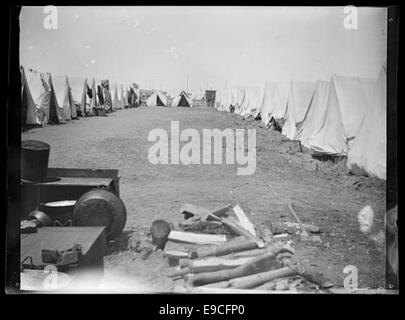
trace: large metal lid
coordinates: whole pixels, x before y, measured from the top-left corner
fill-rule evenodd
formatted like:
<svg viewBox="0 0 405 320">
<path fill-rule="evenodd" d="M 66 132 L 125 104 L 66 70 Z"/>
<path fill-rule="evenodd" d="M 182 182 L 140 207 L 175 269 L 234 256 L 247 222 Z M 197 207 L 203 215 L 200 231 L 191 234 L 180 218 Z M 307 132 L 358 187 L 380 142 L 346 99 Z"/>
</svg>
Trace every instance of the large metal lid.
<svg viewBox="0 0 405 320">
<path fill-rule="evenodd" d="M 76 204 L 73 213 L 73 225 L 78 226 L 105 226 L 106 228 L 107 239 L 113 239 L 121 233 L 125 226 L 127 215 L 125 206 L 122 200 L 114 194 L 108 191 L 107 190 L 96 190 L 92 190 L 82 195 Z"/>
</svg>

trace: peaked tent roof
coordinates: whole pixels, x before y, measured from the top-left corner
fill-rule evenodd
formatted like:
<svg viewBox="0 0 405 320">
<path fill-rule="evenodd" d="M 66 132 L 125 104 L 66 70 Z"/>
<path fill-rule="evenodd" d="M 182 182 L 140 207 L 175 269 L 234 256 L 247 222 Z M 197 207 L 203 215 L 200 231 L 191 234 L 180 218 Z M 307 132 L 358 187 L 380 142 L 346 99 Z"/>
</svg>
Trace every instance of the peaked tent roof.
<svg viewBox="0 0 405 320">
<path fill-rule="evenodd" d="M 98 103 L 97 102 L 97 92 L 96 83 L 96 79 L 93 77 L 91 81 L 90 88 L 92 94 L 92 98 L 90 98 L 89 108 L 88 112 L 91 113 L 95 112 L 94 111 L 93 109 L 97 107 Z"/>
<path fill-rule="evenodd" d="M 181 107 L 192 107 L 192 101 L 184 91 L 182 91 L 179 96 L 175 98 L 173 102 L 174 106 Z"/>
<path fill-rule="evenodd" d="M 262 103 L 259 110 L 261 117 L 262 123 L 263 121 L 266 125 L 269 123 L 272 112 L 274 107 L 276 103 L 276 94 L 277 84 L 276 82 L 272 82 L 266 81 L 264 91 Z"/>
<path fill-rule="evenodd" d="M 121 102 L 119 98 L 119 93 L 118 86 L 116 82 L 112 83 L 111 86 L 110 90 L 111 90 L 112 108 L 114 110 L 116 110 L 121 108 Z"/>
<path fill-rule="evenodd" d="M 330 92 L 327 105 L 326 110 L 321 122 L 321 126 L 317 133 L 308 140 L 308 146 L 318 152 L 337 155 L 346 155 L 349 141 L 353 139 L 357 134 L 363 119 L 369 106 L 368 105 L 366 95 L 370 90 L 364 90 L 364 87 L 370 85 L 371 81 L 366 82 L 356 77 L 335 76 L 332 77 Z"/>
<path fill-rule="evenodd" d="M 125 108 L 126 105 L 125 100 L 126 99 L 124 89 L 124 85 L 122 84 L 119 85 L 118 94 L 118 98 L 120 103 L 119 106 L 121 108 Z"/>
<path fill-rule="evenodd" d="M 264 90 L 262 103 L 260 107 L 260 111 L 262 122 L 267 125 L 268 125 L 271 119 L 279 120 L 284 117 L 287 103 L 290 86 L 290 82 L 266 82 Z"/>
<path fill-rule="evenodd" d="M 297 124 L 303 121 L 305 115 L 310 103 L 314 91 L 315 83 L 311 82 L 297 81 L 292 81 L 289 92 L 287 105 L 284 117 L 284 123 L 282 129 L 282 134 L 286 136 L 291 140 L 295 138 L 297 128 Z"/>
<path fill-rule="evenodd" d="M 217 90 L 216 92 L 215 99 L 215 107 L 219 112 L 220 110 L 221 100 L 222 92 L 221 90 Z"/>
<path fill-rule="evenodd" d="M 146 100 L 146 105 L 150 107 L 151 106 L 166 106 L 168 105 L 167 98 L 162 92 L 158 91 L 154 91 L 152 95 Z"/>
<path fill-rule="evenodd" d="M 223 90 L 223 99 L 222 110 L 225 112 L 230 112 L 229 106 L 230 107 L 232 103 L 232 97 L 231 90 L 227 88 Z"/>
<path fill-rule="evenodd" d="M 374 99 L 361 124 L 358 135 L 355 138 L 352 145 L 348 151 L 347 165 L 350 170 L 356 173 L 358 169 L 365 172 L 369 176 L 377 177 L 386 180 L 386 146 L 387 142 L 386 123 L 387 116 L 386 95 L 387 90 L 386 87 L 387 78 L 386 73 L 386 65 L 385 63 L 379 74 L 377 82 L 374 88 Z"/>
<path fill-rule="evenodd" d="M 84 114 L 86 105 L 87 87 L 87 79 L 83 77 L 69 77 L 68 81 L 70 88 L 71 95 L 74 102 L 75 103 L 79 104 L 80 109 L 82 113 L 83 114 Z"/>
<path fill-rule="evenodd" d="M 236 93 L 234 97 L 234 101 L 235 105 L 234 104 L 235 109 L 234 113 L 240 114 L 242 111 L 242 106 L 244 103 L 246 95 L 246 89 L 243 87 L 236 87 Z"/>
<path fill-rule="evenodd" d="M 22 78 L 23 112 L 24 119 L 23 120 L 23 124 L 36 125 L 41 125 L 48 122 L 49 118 L 49 114 L 51 97 L 51 89 L 49 83 L 44 75 L 34 70 L 23 67 L 21 67 Z"/>
<path fill-rule="evenodd" d="M 320 129 L 322 124 L 322 120 L 326 111 L 330 89 L 330 81 L 324 81 L 318 80 L 316 83 L 315 90 L 306 114 L 302 123 L 298 128 L 295 140 L 299 140 L 304 146 L 309 147 L 308 140 L 317 133 Z"/>
<path fill-rule="evenodd" d="M 252 116 L 256 117 L 260 111 L 261 106 L 262 104 L 264 92 L 264 87 L 256 86 L 252 87 L 247 87 L 246 90 L 245 95 L 246 93 L 246 99 L 244 99 L 243 108 L 242 106 L 241 115 L 244 116 L 248 116 L 252 115 Z"/>
<path fill-rule="evenodd" d="M 58 111 L 59 119 L 64 121 L 65 120 L 71 120 L 72 118 L 72 109 L 70 101 L 69 89 L 68 78 L 67 76 L 52 76 L 52 89 L 54 96 L 54 102 Z M 74 111 L 73 115 L 75 115 Z"/>
</svg>

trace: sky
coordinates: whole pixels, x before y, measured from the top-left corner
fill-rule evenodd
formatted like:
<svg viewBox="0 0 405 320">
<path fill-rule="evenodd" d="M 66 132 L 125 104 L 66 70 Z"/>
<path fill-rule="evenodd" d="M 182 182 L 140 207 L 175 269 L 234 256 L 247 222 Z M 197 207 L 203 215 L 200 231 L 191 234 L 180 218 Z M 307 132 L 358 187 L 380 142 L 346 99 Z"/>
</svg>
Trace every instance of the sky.
<svg viewBox="0 0 405 320">
<path fill-rule="evenodd" d="M 57 29 L 46 29 L 43 24 L 45 18 L 44 7 L 23 7 L 20 16 L 20 63 L 35 70 L 60 75 L 93 77 L 126 83 L 136 82 L 144 89 L 157 89 L 175 92 L 182 90 L 197 93 L 207 89 L 219 89 L 239 85 L 263 85 L 264 81 L 315 80 L 329 80 L 332 74 L 376 78 L 382 65 L 386 60 L 387 29 L 385 8 L 358 8 L 358 29 L 346 29 L 343 24 L 347 14 L 342 7 L 100 7 L 63 7 L 57 6 Z"/>
</svg>

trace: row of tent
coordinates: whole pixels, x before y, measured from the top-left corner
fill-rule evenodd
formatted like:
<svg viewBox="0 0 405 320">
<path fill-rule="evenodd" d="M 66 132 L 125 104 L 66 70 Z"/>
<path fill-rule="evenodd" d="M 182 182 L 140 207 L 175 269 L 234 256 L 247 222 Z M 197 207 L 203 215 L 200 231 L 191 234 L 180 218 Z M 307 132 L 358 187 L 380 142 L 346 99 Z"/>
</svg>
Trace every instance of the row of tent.
<svg viewBox="0 0 405 320">
<path fill-rule="evenodd" d="M 42 73 L 23 66 L 21 68 L 21 80 L 22 88 L 21 92 L 22 108 L 22 126 L 62 123 L 81 116 L 90 116 L 95 114 L 96 109 L 103 109 L 107 111 L 112 111 L 128 107 L 135 107 L 139 105 L 140 99 L 139 88 L 135 83 L 127 85 L 114 82 L 110 84 L 109 80 L 99 80 L 95 78 L 59 76 L 55 76 L 50 73 Z"/>
<path fill-rule="evenodd" d="M 162 106 L 166 107 L 170 106 L 175 107 L 192 107 L 193 103 L 192 104 L 192 100 L 187 93 L 183 91 L 176 97 L 172 99 L 162 92 L 157 90 L 152 93 L 152 95 L 146 100 L 146 104 L 148 107 L 155 106 Z"/>
<path fill-rule="evenodd" d="M 244 117 L 251 116 L 262 121 L 267 126 L 278 127 L 285 136 L 292 140 L 300 141 L 302 145 L 312 150 L 314 154 L 325 154 L 335 156 L 347 156 L 346 166 L 354 173 L 386 179 L 386 63 L 381 68 L 377 79 L 371 79 L 333 75 L 330 81 L 305 82 L 301 81 L 281 82 L 267 82 L 261 87 L 236 87 L 219 91 L 216 98 L 215 106 L 219 111 L 234 112 Z"/>
</svg>

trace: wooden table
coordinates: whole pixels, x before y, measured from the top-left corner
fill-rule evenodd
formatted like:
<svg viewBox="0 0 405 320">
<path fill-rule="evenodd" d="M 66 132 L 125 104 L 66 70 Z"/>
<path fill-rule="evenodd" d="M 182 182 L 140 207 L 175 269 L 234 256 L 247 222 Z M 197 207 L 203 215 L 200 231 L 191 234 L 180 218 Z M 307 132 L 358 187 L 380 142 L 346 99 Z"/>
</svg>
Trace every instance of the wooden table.
<svg viewBox="0 0 405 320">
<path fill-rule="evenodd" d="M 34 266 L 43 268 L 50 264 L 42 262 L 41 253 L 42 249 L 60 249 L 69 248 L 76 244 L 80 244 L 82 248 L 82 257 L 78 265 L 71 269 L 62 271 L 67 273 L 77 280 L 81 281 L 84 277 L 89 276 L 99 279 L 103 276 L 104 266 L 103 258 L 106 251 L 106 238 L 105 227 L 43 227 L 38 229 L 38 233 L 26 234 L 21 234 L 21 243 L 20 256 L 21 262 L 27 257 L 31 257 Z M 28 259 L 24 264 L 24 268 L 30 268 Z"/>
</svg>

